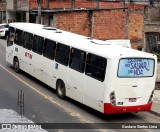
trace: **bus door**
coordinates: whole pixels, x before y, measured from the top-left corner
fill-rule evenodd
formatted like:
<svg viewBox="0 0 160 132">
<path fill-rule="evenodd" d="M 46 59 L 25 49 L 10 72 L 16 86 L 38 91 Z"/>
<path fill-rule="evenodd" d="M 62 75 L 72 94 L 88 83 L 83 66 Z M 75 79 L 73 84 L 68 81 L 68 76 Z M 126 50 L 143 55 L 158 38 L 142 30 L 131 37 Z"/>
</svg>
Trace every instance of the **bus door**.
<svg viewBox="0 0 160 132">
<path fill-rule="evenodd" d="M 32 51 L 34 52 L 33 54 L 32 63 L 33 61 L 32 66 L 34 71 L 33 71 L 36 77 L 42 81 L 43 81 L 43 69 L 44 71 L 43 66 L 44 65 L 42 53 L 43 51 L 43 46 L 44 38 L 40 37 L 41 36 L 34 35 L 33 42 Z"/>
<path fill-rule="evenodd" d="M 86 53 L 83 51 L 73 48 L 72 47 L 71 52 L 69 66 L 70 67 L 69 70 L 69 76 L 68 83 L 69 85 L 68 96 L 80 102 L 83 102 L 84 85 L 85 77 L 84 70 L 86 57 Z"/>
<path fill-rule="evenodd" d="M 104 98 L 105 84 L 104 80 L 105 78 L 105 73 L 106 69 L 107 61 L 105 58 L 94 55 L 89 53 L 87 56 L 87 59 L 85 73 L 86 74 L 85 81 L 84 98 L 84 104 L 85 104 L 97 110 L 102 111 L 103 109 L 103 102 Z"/>
<path fill-rule="evenodd" d="M 6 55 L 6 59 L 9 63 L 13 64 L 13 60 L 14 54 L 13 50 L 14 50 L 13 44 L 14 40 L 14 35 L 15 29 L 11 27 L 9 27 L 9 31 L 7 31 L 8 37 L 7 38 L 7 42 Z"/>
<path fill-rule="evenodd" d="M 43 56 L 44 57 L 40 60 L 43 62 L 40 62 L 44 64 L 42 64 L 43 68 L 42 66 L 43 72 L 43 78 L 44 82 L 51 86 L 51 87 L 55 86 L 56 80 L 55 72 L 54 63 L 55 54 L 56 46 L 56 42 L 52 40 L 46 39 L 44 41 Z"/>
<path fill-rule="evenodd" d="M 28 73 L 31 73 L 29 74 L 33 75 L 33 63 L 32 65 L 33 61 L 33 56 L 34 58 L 33 53 L 32 51 L 31 51 L 33 43 L 33 34 L 26 32 L 24 32 L 23 39 L 23 51 L 22 55 L 23 53 L 22 58 L 22 64 L 21 62 L 22 67 L 21 68 Z"/>
<path fill-rule="evenodd" d="M 40 64 L 39 68 L 40 70 L 41 75 L 43 82 L 51 86 L 54 86 L 53 81 L 52 83 L 53 78 L 51 70 L 52 72 L 54 68 L 53 69 L 53 65 L 52 60 L 49 59 L 45 57 L 43 57 L 38 61 L 41 61 Z"/>
</svg>

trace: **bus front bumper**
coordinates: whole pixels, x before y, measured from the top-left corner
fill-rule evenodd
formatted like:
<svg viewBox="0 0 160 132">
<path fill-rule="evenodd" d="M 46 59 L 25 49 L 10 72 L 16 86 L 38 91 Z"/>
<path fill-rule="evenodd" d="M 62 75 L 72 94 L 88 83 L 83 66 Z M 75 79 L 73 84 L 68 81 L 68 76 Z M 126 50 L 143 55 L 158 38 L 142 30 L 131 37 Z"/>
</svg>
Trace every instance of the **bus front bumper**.
<svg viewBox="0 0 160 132">
<path fill-rule="evenodd" d="M 104 106 L 104 114 L 115 114 L 124 113 L 128 113 L 139 112 L 150 111 L 152 104 L 152 102 L 144 105 L 132 106 L 115 106 L 109 103 L 105 103 Z"/>
</svg>

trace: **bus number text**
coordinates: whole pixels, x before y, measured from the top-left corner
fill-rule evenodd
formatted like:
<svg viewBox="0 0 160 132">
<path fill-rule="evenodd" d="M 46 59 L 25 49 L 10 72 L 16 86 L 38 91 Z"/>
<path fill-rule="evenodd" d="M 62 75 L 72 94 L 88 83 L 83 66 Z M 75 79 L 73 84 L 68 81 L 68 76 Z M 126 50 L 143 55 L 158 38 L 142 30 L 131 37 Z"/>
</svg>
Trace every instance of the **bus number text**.
<svg viewBox="0 0 160 132">
<path fill-rule="evenodd" d="M 32 59 L 32 57 L 33 55 L 29 53 L 25 52 L 25 57 L 27 57 L 31 59 Z"/>
</svg>

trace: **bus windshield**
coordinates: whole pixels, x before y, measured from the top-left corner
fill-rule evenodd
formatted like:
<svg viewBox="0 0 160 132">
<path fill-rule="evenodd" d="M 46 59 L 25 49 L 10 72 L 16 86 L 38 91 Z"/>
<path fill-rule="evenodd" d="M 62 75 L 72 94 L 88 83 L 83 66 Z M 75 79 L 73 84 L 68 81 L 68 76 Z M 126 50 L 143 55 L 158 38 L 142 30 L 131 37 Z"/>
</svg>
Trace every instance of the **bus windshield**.
<svg viewBox="0 0 160 132">
<path fill-rule="evenodd" d="M 154 74 L 154 67 L 155 63 L 153 59 L 143 58 L 122 58 L 124 59 L 120 59 L 119 64 L 118 73 L 118 77 L 134 77 L 132 78 L 139 77 L 152 77 Z"/>
</svg>

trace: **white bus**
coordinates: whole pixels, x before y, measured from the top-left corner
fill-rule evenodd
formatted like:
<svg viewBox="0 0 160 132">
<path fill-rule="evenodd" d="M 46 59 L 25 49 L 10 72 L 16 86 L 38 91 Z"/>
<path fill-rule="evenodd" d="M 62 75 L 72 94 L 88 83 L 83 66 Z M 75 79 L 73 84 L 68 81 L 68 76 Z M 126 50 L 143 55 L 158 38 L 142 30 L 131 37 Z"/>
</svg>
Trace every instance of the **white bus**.
<svg viewBox="0 0 160 132">
<path fill-rule="evenodd" d="M 33 76 L 56 90 L 58 96 L 63 99 L 66 95 L 67 96 L 96 110 L 106 114 L 113 114 L 133 112 L 138 112 L 149 111 L 151 108 L 156 76 L 157 57 L 155 55 L 120 46 L 116 46 L 108 44 L 104 41 L 91 39 L 83 36 L 38 24 L 24 23 L 11 23 L 9 26 L 9 30 L 6 49 L 6 61 L 13 65 L 15 72 L 22 70 Z"/>
</svg>

